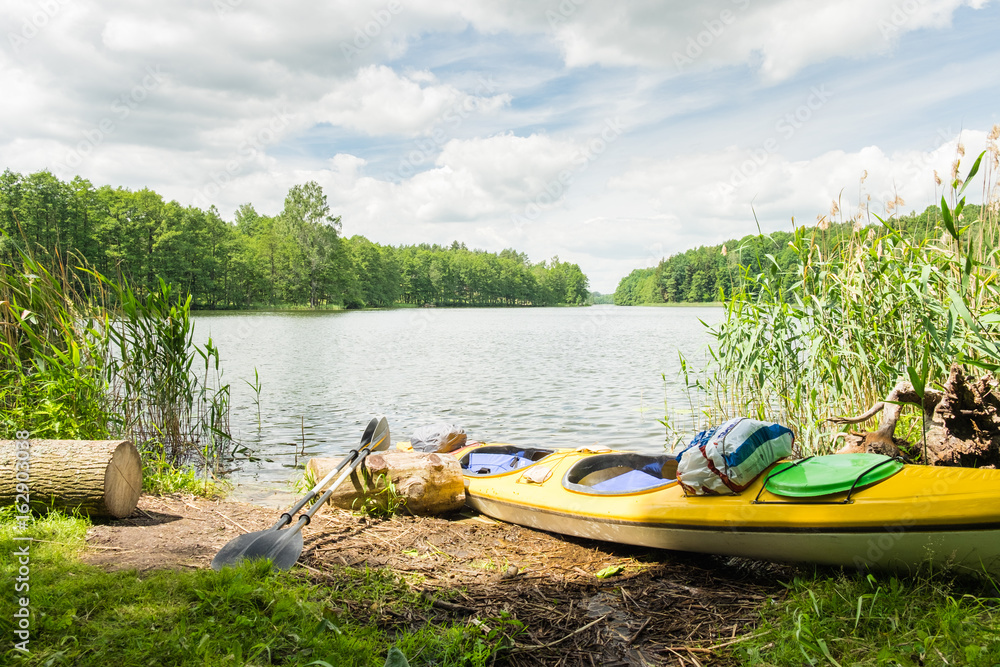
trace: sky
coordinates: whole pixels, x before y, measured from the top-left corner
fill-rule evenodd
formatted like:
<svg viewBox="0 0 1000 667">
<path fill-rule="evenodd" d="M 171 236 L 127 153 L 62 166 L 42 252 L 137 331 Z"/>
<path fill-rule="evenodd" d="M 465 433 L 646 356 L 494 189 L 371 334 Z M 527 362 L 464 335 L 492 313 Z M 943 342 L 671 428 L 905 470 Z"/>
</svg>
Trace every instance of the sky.
<svg viewBox="0 0 1000 667">
<path fill-rule="evenodd" d="M 359 0 L 324 2 L 244 0 L 1 0 L 0 5 L 0 166 L 25 174 L 46 168 L 64 180 L 80 175 L 96 184 L 152 189 L 184 205 L 215 206 L 225 220 L 247 202 L 266 215 L 279 212 L 290 187 L 312 180 L 323 186 L 333 214 L 342 216 L 343 232 L 386 244 L 461 242 L 490 252 L 513 246 L 537 262 L 554 257 L 579 264 L 596 292 L 611 293 L 622 276 L 679 252 L 755 233 L 815 224 L 837 202 L 837 220 L 886 214 L 891 200 L 903 211 L 921 210 L 942 196 L 934 172 L 947 182 L 960 149 L 965 172 L 1000 118 L 1000 2 L 984 0 L 757 0 L 599 2 L 595 0 Z"/>
</svg>

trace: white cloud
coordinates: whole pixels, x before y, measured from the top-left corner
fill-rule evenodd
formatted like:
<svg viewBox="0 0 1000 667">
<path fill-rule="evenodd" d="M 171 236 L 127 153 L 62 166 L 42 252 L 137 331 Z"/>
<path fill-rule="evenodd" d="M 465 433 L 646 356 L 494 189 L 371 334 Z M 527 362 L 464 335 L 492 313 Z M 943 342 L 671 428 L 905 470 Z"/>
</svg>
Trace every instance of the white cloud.
<svg viewBox="0 0 1000 667">
<path fill-rule="evenodd" d="M 947 184 L 960 137 L 951 137 L 930 151 L 908 150 L 888 154 L 875 145 L 853 152 L 829 151 L 805 160 L 790 160 L 778 152 L 754 158 L 751 152 L 731 148 L 716 152 L 663 161 L 646 161 L 609 182 L 610 189 L 639 195 L 646 203 L 650 212 L 671 216 L 687 225 L 709 223 L 713 232 L 703 236 L 706 242 L 716 242 L 750 233 L 753 220 L 752 206 L 766 231 L 784 228 L 790 223 L 789 216 L 794 215 L 800 224 L 813 224 L 817 216 L 827 214 L 833 201 L 837 201 L 843 218 L 847 220 L 861 211 L 866 220 L 876 221 L 867 214 L 888 215 L 886 203 L 900 196 L 906 201 L 905 210 L 922 210 L 940 199 L 942 188 L 935 184 L 935 170 Z M 968 130 L 960 134 L 966 155 L 960 169 L 963 178 L 975 158 L 986 146 L 986 131 Z M 684 245 L 670 244 L 678 251 L 685 249 Z"/>
<path fill-rule="evenodd" d="M 836 57 L 857 58 L 887 52 L 907 31 L 948 26 L 955 11 L 962 6 L 982 8 L 987 0 L 832 0 L 821 3 L 804 0 L 728 0 L 682 4 L 645 0 L 615 5 L 614 10 L 597 3 L 583 3 L 563 21 L 555 24 L 553 32 L 569 66 L 612 65 L 664 68 L 676 74 L 717 66 L 756 66 L 766 81 L 783 81 L 808 65 Z M 534 27 L 544 31 L 542 21 L 536 17 Z M 572 0 L 562 3 L 574 7 Z"/>
<path fill-rule="evenodd" d="M 573 159 L 580 154 L 581 147 L 571 142 L 555 140 L 545 135 L 519 136 L 504 134 L 480 139 L 452 140 L 445 144 L 433 167 L 396 183 L 364 176 L 359 173 L 366 164 L 354 155 L 336 155 L 328 168 L 313 172 L 312 177 L 322 184 L 328 184 L 331 200 L 356 213 L 353 223 L 365 228 L 393 225 L 406 237 L 412 236 L 404 228 L 417 222 L 427 229 L 441 224 L 466 223 L 483 220 L 509 227 L 511 213 L 520 211 L 559 179 L 559 174 L 570 168 Z M 562 200 L 568 189 L 549 200 L 550 205 Z M 434 239 L 439 240 L 440 233 L 434 233 Z"/>
<path fill-rule="evenodd" d="M 467 112 L 489 113 L 502 107 L 511 101 L 509 95 L 480 96 L 466 94 L 452 86 L 436 83 L 434 75 L 427 71 L 420 71 L 402 77 L 389 67 L 372 65 L 361 68 L 353 79 L 338 84 L 318 102 L 315 114 L 318 121 L 355 129 L 370 135 L 400 134 L 405 135 L 428 134 L 436 124 L 442 123 L 449 113 Z"/>
<path fill-rule="evenodd" d="M 651 258 L 754 231 L 751 202 L 766 225 L 786 226 L 789 214 L 811 221 L 841 192 L 856 193 L 858 177 L 867 169 L 866 193 L 897 192 L 919 209 L 934 198 L 930 165 L 948 171 L 953 145 L 921 153 L 933 128 L 996 122 L 995 48 L 982 39 L 959 53 L 946 26 L 988 4 L 983 0 L 719 0 L 694 4 L 641 0 L 626 3 L 423 0 L 310 3 L 257 0 L 179 0 L 167 9 L 151 0 L 55 0 L 56 11 L 24 43 L 0 52 L 0 87 L 8 93 L 0 110 L 0 166 L 27 172 L 64 163 L 106 118 L 116 125 L 58 176 L 82 175 L 97 183 L 152 188 L 183 203 L 215 204 L 226 217 L 243 202 L 274 213 L 290 186 L 314 178 L 324 186 L 347 231 L 390 243 L 464 241 L 489 247 L 513 245 L 539 259 L 556 254 L 581 264 L 603 287 Z M 791 140 L 780 133 L 774 121 L 797 111 L 820 82 L 835 92 L 834 100 Z M 19 34 L 42 5 L 26 0 L 0 6 L 0 34 Z M 899 58 L 916 31 L 940 29 L 947 47 Z M 163 76 L 123 118 L 113 106 L 140 86 L 150 67 Z M 606 119 L 622 116 L 627 126 L 607 152 L 593 153 Z M 783 140 L 759 165 L 747 149 L 769 134 Z M 804 67 L 824 63 L 822 83 Z M 529 225 L 512 225 L 512 214 L 529 218 Z M 864 72 L 844 59 L 867 59 Z M 751 169 L 730 183 L 749 158 Z"/>
</svg>

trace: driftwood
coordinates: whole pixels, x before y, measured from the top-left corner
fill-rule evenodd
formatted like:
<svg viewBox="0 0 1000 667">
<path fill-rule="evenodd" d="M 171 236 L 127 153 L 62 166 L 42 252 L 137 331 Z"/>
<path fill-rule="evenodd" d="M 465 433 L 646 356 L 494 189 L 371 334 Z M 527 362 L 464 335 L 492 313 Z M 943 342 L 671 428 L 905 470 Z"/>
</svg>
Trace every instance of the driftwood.
<svg viewBox="0 0 1000 667">
<path fill-rule="evenodd" d="M 394 499 L 405 502 L 406 511 L 419 515 L 435 515 L 460 509 L 465 503 L 464 479 L 457 459 L 449 454 L 389 451 L 371 453 L 365 460 L 362 474 L 354 474 L 332 493 L 330 500 L 331 505 L 345 509 L 358 509 L 366 499 L 384 507 Z M 338 464 L 338 458 L 312 458 L 307 467 L 315 479 L 321 479 Z M 394 492 L 386 493 L 387 481 L 391 482 Z"/>
<path fill-rule="evenodd" d="M 16 503 L 18 495 L 24 496 L 24 490 L 18 484 L 25 484 L 32 509 L 39 510 L 51 507 L 67 511 L 75 510 L 93 516 L 127 517 L 136 507 L 142 488 L 142 466 L 139 454 L 131 442 L 120 440 L 81 441 L 73 440 L 30 440 L 27 454 L 17 441 L 0 440 L 0 507 Z M 16 472 L 21 472 L 21 480 L 17 478 Z"/>
<path fill-rule="evenodd" d="M 879 427 L 873 432 L 847 434 L 845 445 L 839 452 L 870 452 L 898 455 L 901 449 L 923 454 L 920 443 L 910 443 L 894 436 L 894 430 L 905 403 L 924 409 L 927 463 L 934 465 L 991 468 L 1000 466 L 1000 401 L 996 393 L 997 381 L 990 372 L 977 380 L 970 381 L 958 365 L 953 365 L 942 391 L 926 389 L 923 405 L 910 382 L 899 382 L 882 402 L 878 403 L 863 415 L 830 419 L 835 423 L 848 424 L 864 422 L 882 411 Z"/>
</svg>

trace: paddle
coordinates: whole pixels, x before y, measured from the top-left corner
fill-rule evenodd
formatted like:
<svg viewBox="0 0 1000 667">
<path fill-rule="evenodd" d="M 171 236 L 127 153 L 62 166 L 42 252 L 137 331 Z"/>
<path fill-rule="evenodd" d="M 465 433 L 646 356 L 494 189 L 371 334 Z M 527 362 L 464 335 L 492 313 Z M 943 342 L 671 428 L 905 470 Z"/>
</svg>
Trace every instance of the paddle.
<svg viewBox="0 0 1000 667">
<path fill-rule="evenodd" d="M 269 553 L 274 546 L 281 546 L 275 554 L 282 553 L 281 562 L 291 561 L 279 568 L 286 569 L 296 561 L 302 550 L 301 529 L 322 504 L 371 451 L 387 449 L 390 442 L 388 425 L 384 417 L 372 419 L 367 426 L 357 449 L 352 450 L 335 468 L 322 479 L 300 500 L 281 516 L 271 528 L 242 535 L 230 541 L 214 556 L 211 566 L 215 571 L 246 558 L 274 557 Z M 284 530 L 280 529 L 292 521 L 293 515 L 304 507 L 342 469 L 349 467 L 333 484 L 323 497 L 303 516 L 295 527 Z"/>
</svg>

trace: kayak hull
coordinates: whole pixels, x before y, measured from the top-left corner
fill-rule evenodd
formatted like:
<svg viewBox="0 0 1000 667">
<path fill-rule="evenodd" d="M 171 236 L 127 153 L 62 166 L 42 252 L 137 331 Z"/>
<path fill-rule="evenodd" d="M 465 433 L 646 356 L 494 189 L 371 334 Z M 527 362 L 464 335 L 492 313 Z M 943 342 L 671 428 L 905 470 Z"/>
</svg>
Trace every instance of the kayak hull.
<svg viewBox="0 0 1000 667">
<path fill-rule="evenodd" d="M 987 546 L 1000 544 L 1000 528 L 965 530 L 898 530 L 821 532 L 804 529 L 800 532 L 707 528 L 695 529 L 676 525 L 648 524 L 626 521 L 605 521 L 536 509 L 528 511 L 522 506 L 468 494 L 467 504 L 481 513 L 499 520 L 553 533 L 644 547 L 742 557 L 776 561 L 808 562 L 820 564 L 857 567 L 861 569 L 908 569 L 927 563 L 937 566 L 956 566 L 978 570 L 996 571 L 1000 554 L 997 548 Z"/>
<path fill-rule="evenodd" d="M 467 505 L 490 517 L 548 532 L 638 546 L 781 561 L 794 561 L 872 569 L 914 569 L 926 565 L 951 567 L 989 573 L 1000 573 L 1000 471 L 907 466 L 894 477 L 854 492 L 845 504 L 845 494 L 803 502 L 759 493 L 766 473 L 739 496 L 687 496 L 676 483 L 637 493 L 592 494 L 566 489 L 566 473 L 591 453 L 562 450 L 525 467 L 504 474 L 466 477 Z"/>
</svg>

